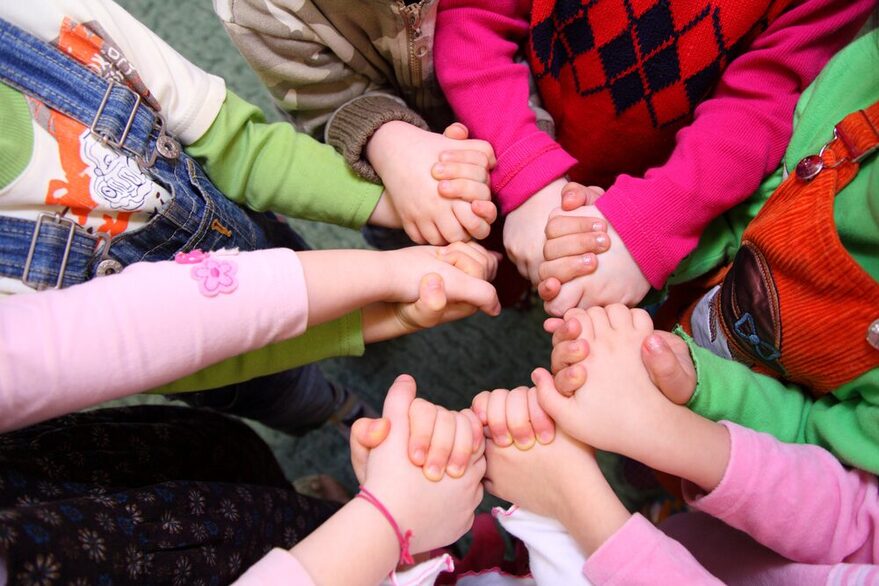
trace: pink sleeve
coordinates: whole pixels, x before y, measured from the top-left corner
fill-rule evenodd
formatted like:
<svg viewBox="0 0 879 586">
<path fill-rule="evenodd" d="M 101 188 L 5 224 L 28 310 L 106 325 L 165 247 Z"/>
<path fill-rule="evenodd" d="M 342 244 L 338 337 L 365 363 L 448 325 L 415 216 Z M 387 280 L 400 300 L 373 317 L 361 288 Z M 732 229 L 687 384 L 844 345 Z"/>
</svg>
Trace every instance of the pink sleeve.
<svg viewBox="0 0 879 586">
<path fill-rule="evenodd" d="M 274 548 L 255 564 L 248 569 L 233 585 L 238 586 L 271 586 L 275 585 L 298 586 L 313 586 L 314 582 L 300 563 L 290 552 L 279 548 Z"/>
<path fill-rule="evenodd" d="M 637 585 L 720 584 L 722 583 L 706 571 L 681 544 L 665 535 L 642 516 L 636 513 L 621 528 L 587 559 L 582 571 L 589 581 L 597 585 Z"/>
<path fill-rule="evenodd" d="M 468 126 L 473 136 L 490 142 L 496 152 L 497 164 L 491 175 L 492 189 L 497 195 L 503 213 L 509 213 L 546 185 L 563 175 L 577 162 L 545 133 L 538 129 L 535 116 L 529 105 L 529 74 L 527 64 L 514 62 L 514 56 L 528 33 L 530 0 L 442 0 L 438 11 L 434 49 L 436 74 L 447 99 L 461 122 Z"/>
<path fill-rule="evenodd" d="M 783 443 L 769 435 L 725 422 L 731 437 L 731 450 L 728 468 L 720 484 L 707 496 L 691 484 L 684 483 L 685 498 L 695 507 L 746 533 L 768 548 L 793 561 L 815 564 L 859 563 L 872 564 L 879 560 L 879 539 L 876 534 L 879 523 L 879 500 L 876 477 L 858 470 L 847 470 L 828 452 L 818 446 Z"/>
<path fill-rule="evenodd" d="M 115 398 L 150 389 L 175 380 L 221 360 L 302 334 L 307 325 L 308 305 L 303 270 L 295 253 L 284 248 L 211 258 L 236 265 L 237 289 L 211 297 L 202 294 L 190 271 L 198 265 L 167 262 L 134 264 L 121 273 L 63 289 L 0 298 L 0 431 L 6 431 Z"/>
<path fill-rule="evenodd" d="M 694 122 L 678 133 L 676 146 L 667 164 L 646 172 L 644 179 L 622 175 L 596 204 L 614 227 L 652 286 L 660 289 L 680 261 L 694 249 L 704 229 L 710 221 L 752 194 L 765 176 L 777 169 L 791 135 L 794 109 L 800 94 L 816 76 L 833 54 L 853 38 L 875 4 L 875 0 L 801 0 L 799 4 L 776 19 L 748 50 L 729 65 L 712 97 L 696 107 Z"/>
</svg>

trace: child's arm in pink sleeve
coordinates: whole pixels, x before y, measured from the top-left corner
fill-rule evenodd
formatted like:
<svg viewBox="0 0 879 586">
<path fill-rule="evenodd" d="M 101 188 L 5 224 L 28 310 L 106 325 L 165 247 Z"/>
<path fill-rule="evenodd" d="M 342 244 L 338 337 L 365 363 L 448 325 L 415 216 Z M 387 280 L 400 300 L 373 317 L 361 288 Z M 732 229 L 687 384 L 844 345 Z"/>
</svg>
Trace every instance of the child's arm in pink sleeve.
<svg viewBox="0 0 879 586">
<path fill-rule="evenodd" d="M 211 297 L 201 294 L 199 281 L 191 275 L 192 268 L 201 265 L 167 262 L 134 264 L 118 275 L 100 278 L 62 290 L 17 295 L 0 299 L 0 431 L 6 431 L 122 396 L 154 388 L 226 358 L 299 335 L 305 330 L 308 318 L 308 301 L 303 270 L 296 253 L 285 248 L 225 256 L 210 256 L 209 260 L 235 264 L 237 289 Z"/>
<path fill-rule="evenodd" d="M 514 57 L 528 32 L 530 0 L 442 0 L 438 12 L 435 39 L 435 64 L 437 77 L 448 100 L 461 122 L 468 126 L 474 137 L 486 140 L 495 148 L 497 163 L 491 175 L 492 188 L 497 194 L 503 213 L 509 213 L 550 182 L 563 176 L 576 161 L 536 125 L 535 115 L 528 105 L 529 91 L 529 72 L 526 64 L 514 62 Z"/>
<path fill-rule="evenodd" d="M 652 286 L 661 287 L 681 260 L 694 249 L 704 229 L 710 221 L 754 192 L 763 178 L 778 167 L 791 134 L 794 109 L 800 94 L 816 76 L 833 54 L 853 38 L 875 4 L 874 0 L 802 0 L 799 4 L 777 18 L 746 52 L 734 60 L 725 71 L 713 96 L 698 106 L 693 123 L 678 133 L 676 147 L 667 163 L 646 173 L 644 179 L 622 175 L 596 204 L 618 233 Z"/>
<path fill-rule="evenodd" d="M 685 497 L 697 508 L 748 534 L 768 548 L 794 561 L 813 564 L 874 563 L 879 559 L 879 539 L 876 534 L 879 523 L 879 500 L 876 477 L 861 471 L 845 469 L 828 451 L 816 446 L 801 444 L 786 444 L 767 434 L 761 433 L 726 422 L 731 438 L 730 460 L 724 478 L 711 493 L 704 495 L 693 485 L 684 483 Z"/>
<path fill-rule="evenodd" d="M 587 559 L 582 572 L 594 585 L 686 584 L 698 585 L 722 583 L 706 571 L 681 544 L 665 535 L 639 514 L 635 514 L 609 539 Z"/>
</svg>

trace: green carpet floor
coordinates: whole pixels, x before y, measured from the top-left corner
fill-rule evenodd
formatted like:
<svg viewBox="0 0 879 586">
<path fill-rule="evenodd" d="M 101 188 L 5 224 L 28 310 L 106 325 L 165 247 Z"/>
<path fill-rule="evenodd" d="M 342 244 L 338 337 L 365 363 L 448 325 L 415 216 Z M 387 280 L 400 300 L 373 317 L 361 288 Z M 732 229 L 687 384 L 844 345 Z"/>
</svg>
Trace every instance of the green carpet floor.
<svg viewBox="0 0 879 586">
<path fill-rule="evenodd" d="M 550 340 L 541 327 L 545 315 L 538 304 L 529 311 L 506 309 L 497 319 L 480 315 L 403 338 L 369 347 L 363 357 L 327 360 L 320 366 L 332 380 L 359 390 L 372 405 L 379 409 L 387 388 L 399 373 L 409 373 L 417 379 L 420 396 L 451 408 L 467 407 L 472 397 L 481 390 L 530 384 L 529 374 L 535 366 L 548 366 Z M 212 10 L 210 0 L 118 0 L 123 6 L 185 56 L 200 67 L 225 79 L 230 89 L 263 109 L 271 121 L 279 119 L 268 94 L 229 40 Z M 289 479 L 317 472 L 330 473 L 352 490 L 357 486 L 350 468 L 347 444 L 335 429 L 323 428 L 297 440 L 254 423 L 258 432 L 270 443 Z M 294 220 L 290 223 L 315 248 L 344 248 L 367 247 L 359 233 L 338 227 Z M 611 479 L 620 477 L 614 458 L 604 455 L 599 459 Z M 642 496 L 624 488 L 620 494 L 630 506 L 637 506 Z M 123 402 L 157 402 L 165 399 L 147 396 L 133 398 Z M 492 502 L 487 498 L 484 507 Z"/>
</svg>

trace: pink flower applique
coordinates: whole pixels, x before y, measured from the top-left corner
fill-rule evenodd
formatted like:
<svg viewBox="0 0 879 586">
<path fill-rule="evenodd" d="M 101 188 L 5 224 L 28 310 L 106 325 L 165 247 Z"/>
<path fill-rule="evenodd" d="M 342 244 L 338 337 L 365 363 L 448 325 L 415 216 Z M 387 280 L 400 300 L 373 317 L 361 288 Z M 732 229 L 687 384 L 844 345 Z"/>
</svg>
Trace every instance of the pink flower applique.
<svg viewBox="0 0 879 586">
<path fill-rule="evenodd" d="M 209 253 L 203 251 L 198 249 L 196 249 L 189 252 L 179 252 L 175 254 L 174 259 L 177 264 L 197 264 L 209 257 Z"/>
<path fill-rule="evenodd" d="M 199 287 L 202 294 L 209 297 L 213 297 L 221 293 L 231 293 L 236 290 L 238 283 L 236 276 L 237 270 L 237 266 L 233 261 L 217 260 L 210 258 L 206 258 L 202 263 L 193 267 L 191 271 L 192 278 L 199 282 Z"/>
</svg>

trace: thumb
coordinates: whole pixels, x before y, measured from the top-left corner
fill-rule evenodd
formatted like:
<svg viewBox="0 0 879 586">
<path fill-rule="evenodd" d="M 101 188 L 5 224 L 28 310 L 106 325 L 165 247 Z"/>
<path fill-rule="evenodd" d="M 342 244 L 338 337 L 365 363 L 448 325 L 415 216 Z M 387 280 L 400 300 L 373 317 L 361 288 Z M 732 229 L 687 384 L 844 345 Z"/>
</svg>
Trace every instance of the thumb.
<svg viewBox="0 0 879 586">
<path fill-rule="evenodd" d="M 388 438 L 397 441 L 408 442 L 409 430 L 409 413 L 410 405 L 414 401 L 416 393 L 416 383 L 414 378 L 407 374 L 400 374 L 389 389 L 384 402 L 382 417 L 389 420 L 390 428 Z"/>
<path fill-rule="evenodd" d="M 362 484 L 365 479 L 366 465 L 370 451 L 380 445 L 386 438 L 390 429 L 389 420 L 382 418 L 376 419 L 362 418 L 355 421 L 351 428 L 350 445 L 352 467 L 358 482 Z"/>
<path fill-rule="evenodd" d="M 532 373 L 531 377 L 536 389 L 539 406 L 545 411 L 548 416 L 564 427 L 564 422 L 567 417 L 570 399 L 563 397 L 556 388 L 552 375 L 545 368 L 537 368 Z"/>
<path fill-rule="evenodd" d="M 407 323 L 411 324 L 414 329 L 421 329 L 435 326 L 442 318 L 442 313 L 447 307 L 447 298 L 442 277 L 434 272 L 423 276 L 419 285 L 419 296 L 415 303 L 404 307 L 404 317 Z"/>
<path fill-rule="evenodd" d="M 459 122 L 451 123 L 443 132 L 443 135 L 448 138 L 459 140 L 467 139 L 469 135 L 469 130 L 465 125 Z"/>
<path fill-rule="evenodd" d="M 694 376 L 687 372 L 670 346 L 660 335 L 654 333 L 646 338 L 642 344 L 642 360 L 652 381 L 667 398 L 676 404 L 686 404 L 692 396 L 695 385 Z"/>
</svg>

